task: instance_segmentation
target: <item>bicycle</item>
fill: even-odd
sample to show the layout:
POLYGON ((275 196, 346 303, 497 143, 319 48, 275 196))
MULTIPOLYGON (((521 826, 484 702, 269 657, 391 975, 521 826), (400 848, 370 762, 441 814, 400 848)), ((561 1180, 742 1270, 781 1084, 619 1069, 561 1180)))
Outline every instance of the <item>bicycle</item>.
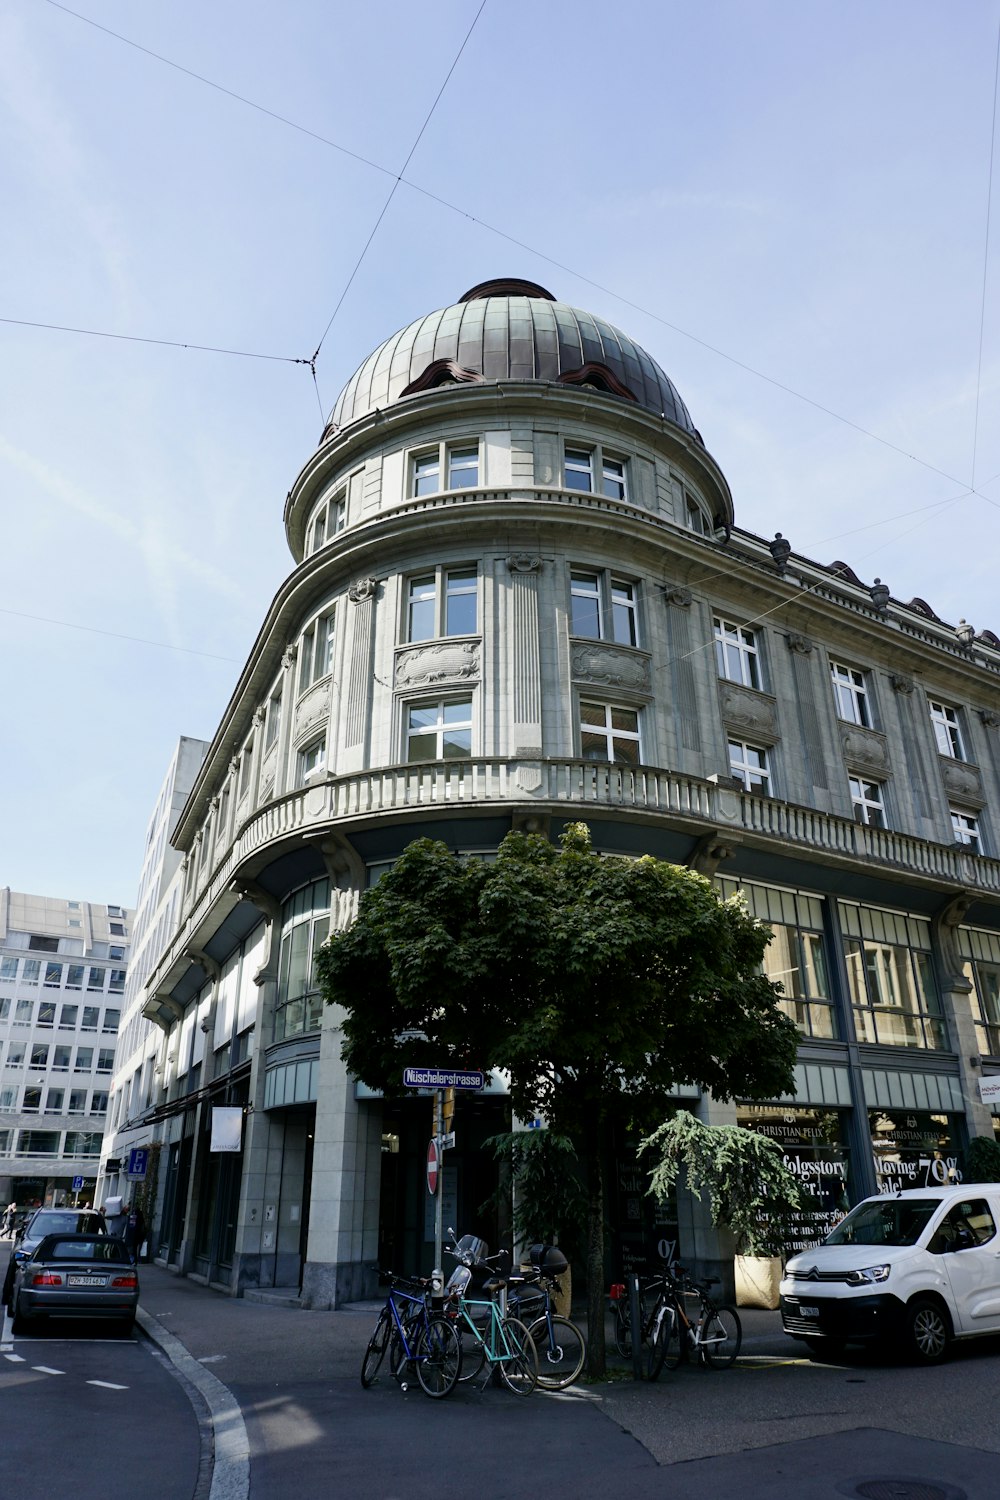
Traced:
MULTIPOLYGON (((446 1293, 454 1321, 452 1325, 461 1348, 463 1336, 471 1341, 473 1370, 462 1378, 473 1379, 486 1365, 499 1370, 501 1381, 515 1394, 528 1396, 535 1390, 539 1377, 537 1351, 529 1330, 516 1318, 504 1315, 499 1303, 492 1295, 482 1299, 464 1296, 464 1284, 454 1285, 451 1277, 446 1293)), ((501 1292, 506 1286, 510 1268, 510 1253, 502 1250, 489 1270, 493 1273, 481 1288, 486 1293, 501 1292)), ((486 1259, 475 1260, 454 1244, 447 1248, 471 1274, 473 1264, 481 1269, 486 1259)))
MULTIPOLYGON (((360 1379, 363 1389, 372 1386, 391 1341, 390 1367, 397 1378, 404 1363, 413 1367, 422 1390, 432 1398, 439 1399, 449 1394, 457 1383, 461 1372, 462 1346, 454 1325, 446 1316, 429 1312, 429 1281, 389 1276, 389 1291, 363 1357, 360 1379)), ((400 1388, 407 1389, 404 1379, 400 1388)))
POLYGON ((557 1274, 568 1266, 566 1258, 556 1246, 532 1245, 527 1252, 533 1269, 508 1278, 507 1312, 525 1324, 535 1344, 539 1363, 538 1383, 544 1389, 562 1390, 578 1380, 586 1358, 586 1342, 580 1329, 568 1318, 552 1311, 552 1293, 561 1290, 557 1274))
POLYGON ((704 1366, 719 1369, 730 1368, 737 1358, 742 1340, 742 1327, 736 1310, 730 1306, 714 1304, 708 1289, 718 1283, 716 1277, 694 1282, 683 1267, 676 1266, 674 1270, 654 1279, 657 1295, 655 1306, 644 1333, 648 1339, 647 1378, 653 1382, 663 1368, 675 1370, 682 1359, 693 1354, 704 1366), (688 1316, 683 1300, 692 1297, 699 1301, 699 1313, 696 1323, 688 1316))

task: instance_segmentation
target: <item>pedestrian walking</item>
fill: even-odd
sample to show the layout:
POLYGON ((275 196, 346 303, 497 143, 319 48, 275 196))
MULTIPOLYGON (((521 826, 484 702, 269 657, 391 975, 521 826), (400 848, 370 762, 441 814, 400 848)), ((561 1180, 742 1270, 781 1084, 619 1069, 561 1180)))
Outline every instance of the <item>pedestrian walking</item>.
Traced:
POLYGON ((123 1238, 133 1261, 138 1262, 146 1235, 146 1226, 142 1209, 136 1203, 128 1211, 123 1238))

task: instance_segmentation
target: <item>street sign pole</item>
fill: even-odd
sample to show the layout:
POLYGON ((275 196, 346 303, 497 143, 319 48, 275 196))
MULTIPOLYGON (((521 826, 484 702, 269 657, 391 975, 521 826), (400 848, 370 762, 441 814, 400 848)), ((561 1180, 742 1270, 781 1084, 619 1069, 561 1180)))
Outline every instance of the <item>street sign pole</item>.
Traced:
POLYGON ((443 1185, 444 1175, 441 1149, 443 1090, 437 1089, 434 1095, 434 1139, 437 1144, 439 1165, 437 1177, 435 1200, 435 1263, 432 1275, 432 1297, 439 1300, 443 1294, 444 1282, 442 1266, 443 1256, 443 1185))

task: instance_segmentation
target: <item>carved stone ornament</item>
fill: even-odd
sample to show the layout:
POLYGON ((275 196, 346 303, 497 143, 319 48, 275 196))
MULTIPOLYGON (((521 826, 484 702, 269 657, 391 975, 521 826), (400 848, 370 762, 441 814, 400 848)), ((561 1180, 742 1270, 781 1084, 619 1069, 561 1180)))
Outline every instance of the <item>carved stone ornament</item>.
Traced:
POLYGON ((374 597, 378 587, 378 580, 371 577, 356 580, 348 589, 348 597, 352 603, 359 604, 374 597))
POLYGON ((397 654, 395 669, 395 684, 397 688, 407 688, 445 681, 458 681, 476 678, 480 675, 480 642, 448 640, 437 643, 414 647, 397 654))
POLYGON ((515 771, 515 781, 518 787, 525 793, 532 794, 539 792, 543 785, 543 770, 541 764, 537 763, 533 764, 522 762, 515 771))
POLYGON ((692 591, 678 584, 664 588, 664 598, 669 605, 681 608, 687 608, 691 606, 693 599, 692 591))
POLYGON ((649 691, 650 670, 648 659, 643 656, 606 645, 588 646, 576 645, 572 652, 572 674, 574 679, 627 688, 644 693, 649 691))
POLYGON ((966 763, 943 760, 941 764, 943 780, 948 793, 966 802, 982 805, 985 801, 979 769, 966 763))
POLYGON ((890 676, 890 682, 894 691, 905 695, 909 695, 913 693, 915 688, 915 683, 913 678, 904 674, 898 673, 892 673, 890 676))
POLYGON ((987 728, 995 729, 1000 727, 1000 712, 993 710, 985 709, 981 709, 978 716, 983 725, 987 728))
POLYGON ((297 657, 298 647, 297 643, 292 643, 286 647, 282 657, 282 667, 286 670, 292 667, 295 662, 297 657))
POLYGON ((294 724, 294 735, 297 740, 300 733, 311 726, 328 712, 330 697, 330 686, 327 681, 313 687, 301 700, 296 708, 294 724))
POLYGON ((850 728, 843 728, 841 734, 844 756, 850 766, 884 772, 888 770, 888 757, 885 739, 881 734, 854 726, 850 728))
POLYGON ((539 572, 542 567, 542 560, 541 556, 527 552, 517 552, 509 555, 506 560, 509 571, 516 573, 530 574, 539 572))
POLYGON ((720 681, 720 697, 723 718, 727 724, 732 725, 742 731, 750 731, 772 742, 777 738, 777 718, 775 701, 768 696, 726 681, 720 681))
POLYGON ((786 637, 787 646, 790 651, 797 654, 808 655, 814 650, 812 641, 802 634, 796 633, 789 633, 786 637))
POLYGON ((253 721, 256 726, 261 726, 264 722, 266 711, 265 706, 261 705, 256 708, 253 715, 253 721))
POLYGON ((231 776, 235 778, 237 774, 239 763, 238 757, 234 755, 230 760, 229 765, 229 772, 231 776))

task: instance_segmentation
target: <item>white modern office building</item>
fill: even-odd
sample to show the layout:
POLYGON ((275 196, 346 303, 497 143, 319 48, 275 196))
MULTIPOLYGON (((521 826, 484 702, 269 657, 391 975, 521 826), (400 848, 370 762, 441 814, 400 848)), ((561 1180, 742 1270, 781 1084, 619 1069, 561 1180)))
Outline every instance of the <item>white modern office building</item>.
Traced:
POLYGON ((134 912, 122 906, 36 896, 0 888, 0 1202, 27 1205, 93 1201, 125 990, 134 912))
MULTIPOLYGON (((171 836, 184 864, 176 904, 144 978, 142 1012, 162 1032, 162 1073, 135 1085, 163 1147, 154 1250, 168 1263, 232 1289, 299 1286, 304 1305, 327 1307, 373 1291, 378 1261, 411 1267, 429 1252, 422 1164, 428 1126, 426 1100, 376 1100, 343 1070, 334 1014, 321 1005, 311 957, 330 929, 350 922, 358 896, 415 836, 433 835, 460 853, 489 853, 512 826, 556 836, 568 821, 587 820, 599 850, 689 863, 744 897, 776 933, 767 960, 801 1036, 794 1096, 724 1107, 689 1096, 707 1119, 739 1119, 776 1139, 816 1191, 811 1223, 876 1189, 959 1173, 969 1137, 996 1129, 979 1080, 1000 1071, 1000 638, 940 619, 922 597, 859 578, 845 562, 806 559, 780 534, 769 541, 740 529, 731 487, 666 373, 624 333, 529 282, 489 282, 391 336, 359 365, 283 505, 292 569, 274 599, 171 836), (219 1105, 244 1111, 238 1151, 212 1151, 211 1125, 219 1105)), ((507 1119, 503 1097, 462 1101, 449 1192, 462 1229, 471 1229, 490 1187, 479 1141, 507 1119)), ((621 1140, 610 1210, 621 1262, 643 1248, 643 1182, 621 1140)))

